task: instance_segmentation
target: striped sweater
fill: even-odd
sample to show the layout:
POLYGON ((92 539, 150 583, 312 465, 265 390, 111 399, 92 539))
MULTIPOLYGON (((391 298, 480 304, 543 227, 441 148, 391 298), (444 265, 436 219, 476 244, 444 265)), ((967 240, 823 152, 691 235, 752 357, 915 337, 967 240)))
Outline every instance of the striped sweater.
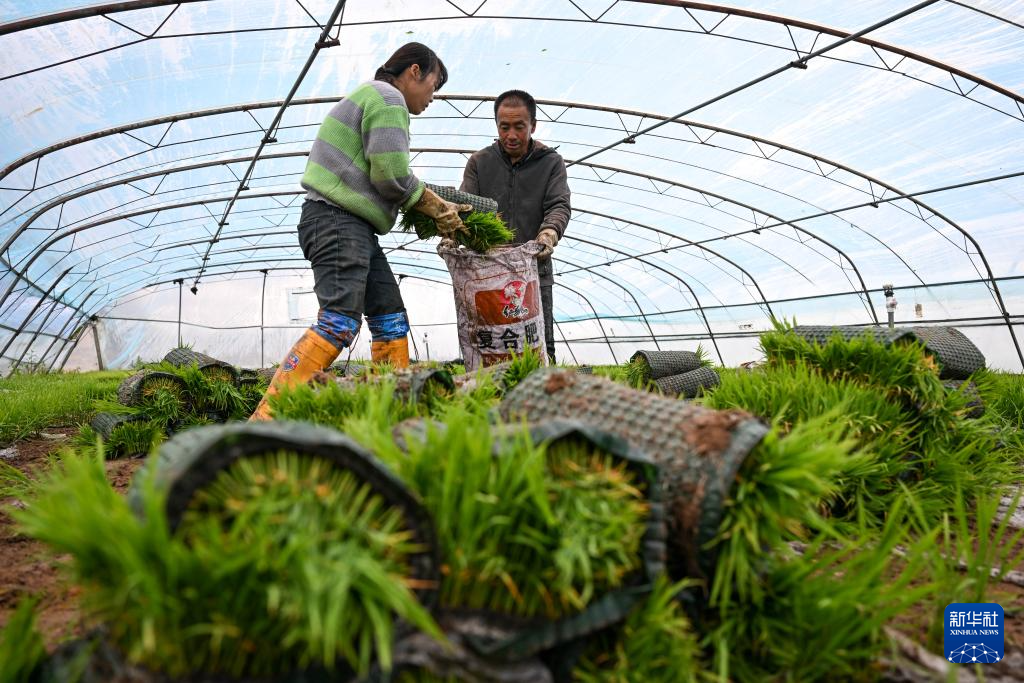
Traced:
POLYGON ((371 81, 361 85, 331 109, 320 128, 311 150, 301 184, 307 191, 307 199, 323 200, 338 206, 369 222, 379 234, 387 234, 394 226, 399 208, 405 210, 418 202, 425 186, 411 171, 409 165, 409 113, 403 95, 396 87, 381 81, 371 81))

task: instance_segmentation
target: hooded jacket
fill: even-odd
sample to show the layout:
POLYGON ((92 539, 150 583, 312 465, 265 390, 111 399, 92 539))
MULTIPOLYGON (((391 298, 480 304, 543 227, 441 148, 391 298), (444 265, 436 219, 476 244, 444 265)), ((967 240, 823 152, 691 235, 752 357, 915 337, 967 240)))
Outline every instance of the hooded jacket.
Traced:
MULTIPOLYGON (((564 161, 555 149, 531 139, 529 151, 514 165, 498 142, 473 154, 466 165, 460 190, 494 199, 505 222, 515 233, 514 244, 535 240, 541 229, 551 227, 562 239, 570 216, 570 195, 564 161)), ((538 259, 540 280, 543 285, 552 285, 553 277, 551 258, 538 259)))

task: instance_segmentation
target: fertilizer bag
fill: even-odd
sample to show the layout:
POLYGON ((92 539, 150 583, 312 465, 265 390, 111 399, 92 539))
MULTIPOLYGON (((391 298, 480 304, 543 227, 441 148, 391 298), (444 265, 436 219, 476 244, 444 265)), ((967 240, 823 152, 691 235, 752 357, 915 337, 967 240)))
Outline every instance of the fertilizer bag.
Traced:
POLYGON ((521 244, 497 247, 483 254, 459 247, 438 246, 438 253, 444 260, 451 275, 454 293, 460 346, 467 372, 511 359, 513 353, 522 353, 527 346, 534 349, 541 358, 545 358, 545 335, 538 269, 536 257, 543 247, 533 241, 521 244))

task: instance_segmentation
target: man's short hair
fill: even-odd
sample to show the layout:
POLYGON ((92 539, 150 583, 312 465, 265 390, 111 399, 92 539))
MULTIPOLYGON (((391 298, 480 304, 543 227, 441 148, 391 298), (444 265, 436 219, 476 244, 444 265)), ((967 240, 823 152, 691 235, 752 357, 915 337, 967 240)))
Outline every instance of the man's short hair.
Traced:
POLYGON ((509 90, 501 94, 495 99, 494 106, 494 113, 495 119, 497 119, 499 107, 504 104, 525 106, 529 110, 531 124, 536 122, 536 100, 528 93, 521 90, 509 90))

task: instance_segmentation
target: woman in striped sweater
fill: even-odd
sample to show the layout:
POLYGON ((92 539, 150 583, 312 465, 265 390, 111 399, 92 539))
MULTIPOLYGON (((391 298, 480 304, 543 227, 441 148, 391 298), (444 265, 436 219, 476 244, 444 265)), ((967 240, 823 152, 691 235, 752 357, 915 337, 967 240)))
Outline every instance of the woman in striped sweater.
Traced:
POLYGON ((287 353, 251 420, 268 420, 272 415, 266 399, 285 387, 307 382, 313 374, 329 366, 341 352, 353 342, 365 313, 372 338, 372 360, 390 362, 396 367, 408 367, 408 321, 398 285, 377 239, 391 230, 399 212, 413 208, 434 218, 442 235, 450 236, 457 230, 465 230, 458 213, 473 207, 445 202, 425 186, 410 170, 409 119, 425 111, 447 79, 447 69, 434 52, 420 43, 409 43, 395 52, 370 81, 362 84, 332 108, 319 129, 301 182, 307 193, 297 228, 300 246, 311 263, 320 310, 317 321, 287 353))

